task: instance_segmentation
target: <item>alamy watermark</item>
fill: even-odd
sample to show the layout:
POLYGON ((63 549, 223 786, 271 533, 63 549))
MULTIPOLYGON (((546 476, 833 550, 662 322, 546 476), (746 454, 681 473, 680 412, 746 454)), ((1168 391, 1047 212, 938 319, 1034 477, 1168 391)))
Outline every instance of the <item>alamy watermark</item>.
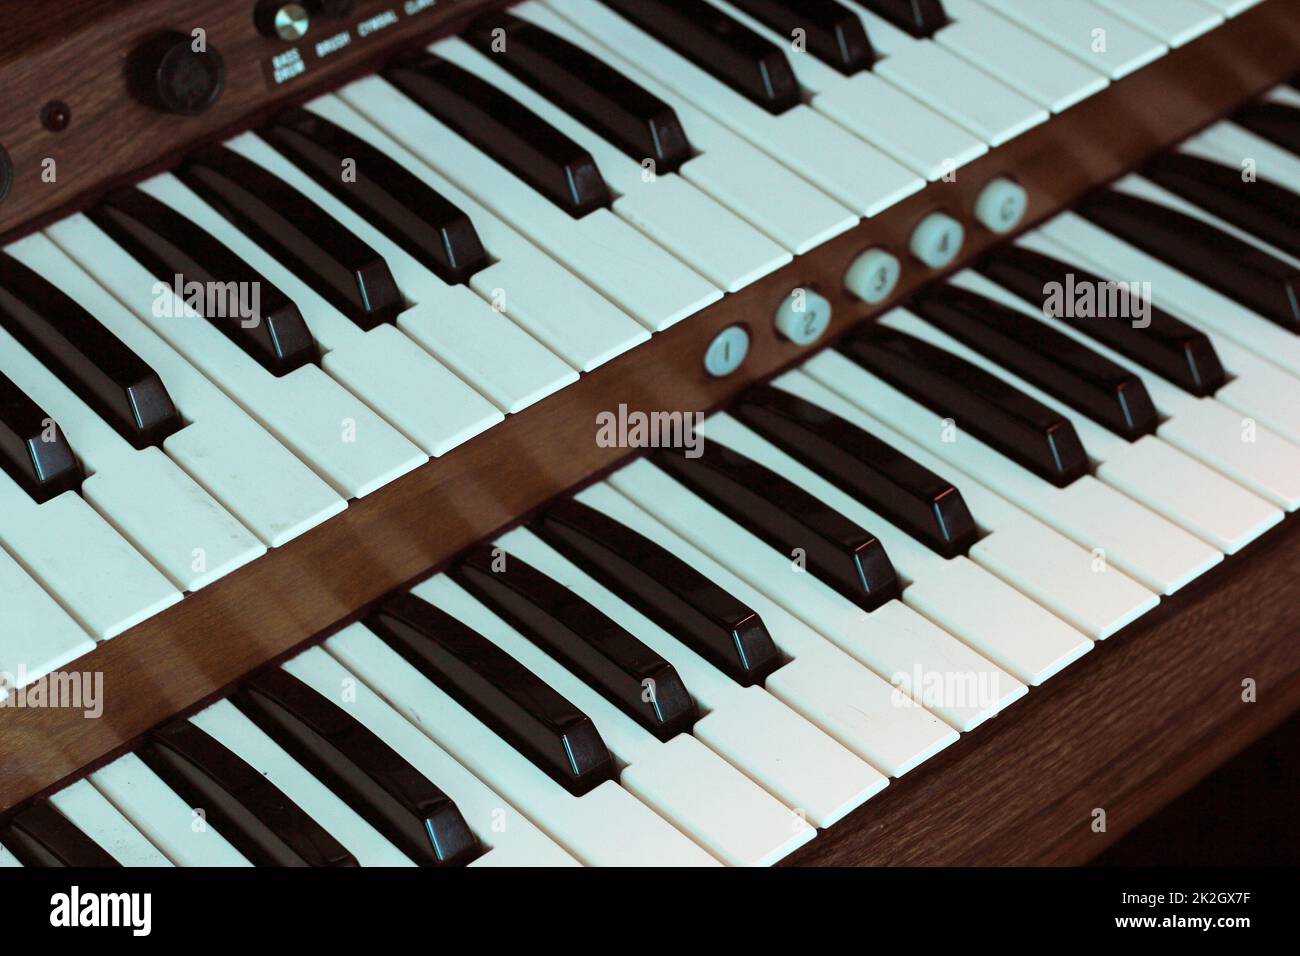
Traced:
POLYGON ((179 307, 179 303, 208 319, 221 318, 237 318, 244 329, 256 328, 261 322, 260 301, 260 282, 185 281, 182 275, 176 274, 171 285, 160 281, 151 286, 154 297, 152 315, 158 318, 176 318, 185 314, 179 307))
POLYGON ((703 453, 703 439, 698 430, 705 420, 702 412, 663 411, 647 412, 629 410, 627 404, 620 404, 616 411, 601 411, 596 416, 596 442, 598 447, 639 448, 683 448, 687 458, 699 458, 703 453))
POLYGON ((75 672, 61 671, 42 676, 34 680, 30 679, 24 666, 20 666, 16 673, 0 672, 0 690, 9 692, 0 701, 0 708, 74 709, 81 710, 87 719, 96 719, 102 716, 104 707, 103 701, 104 675, 102 671, 75 672))
POLYGON ((1146 329, 1151 323, 1151 282, 1077 281, 1073 273, 1068 273, 1064 282, 1049 282, 1043 286, 1043 310, 1048 317, 1071 318, 1121 318, 1130 320, 1133 328, 1146 329))

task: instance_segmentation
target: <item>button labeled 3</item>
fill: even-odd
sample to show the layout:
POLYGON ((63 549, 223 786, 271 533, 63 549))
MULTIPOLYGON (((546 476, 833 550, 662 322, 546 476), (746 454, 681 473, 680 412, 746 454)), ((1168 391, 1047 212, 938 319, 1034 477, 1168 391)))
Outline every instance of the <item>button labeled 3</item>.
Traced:
POLYGON ((889 298, 896 289, 901 273, 901 264, 897 257, 882 249, 869 249, 860 255, 850 267, 845 276, 846 289, 860 299, 870 304, 878 304, 889 298))

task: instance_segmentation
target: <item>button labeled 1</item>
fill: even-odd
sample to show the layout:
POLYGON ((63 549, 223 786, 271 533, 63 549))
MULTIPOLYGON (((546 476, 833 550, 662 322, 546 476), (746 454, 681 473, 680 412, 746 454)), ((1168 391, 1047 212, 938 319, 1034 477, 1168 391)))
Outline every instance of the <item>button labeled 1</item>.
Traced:
POLYGON ((845 274, 845 288, 856 297, 870 304, 878 304, 889 298, 896 289, 901 273, 901 264, 896 256, 882 249, 870 249, 860 255, 845 274))
POLYGON ((748 330, 742 325, 737 324, 722 330, 712 341, 706 350, 704 361, 705 368, 709 375, 720 378, 732 374, 741 366, 747 357, 750 345, 750 336, 748 330))
POLYGON ((964 228, 960 222, 945 213, 936 212, 929 215, 918 225, 912 235, 909 248, 913 255, 923 263, 933 269, 942 269, 952 264, 959 254, 964 243, 964 228))
POLYGON ((779 333, 795 344, 803 346, 811 344, 822 336, 830 324, 833 310, 832 303, 814 290, 800 287, 793 290, 782 302, 776 311, 775 324, 779 333))

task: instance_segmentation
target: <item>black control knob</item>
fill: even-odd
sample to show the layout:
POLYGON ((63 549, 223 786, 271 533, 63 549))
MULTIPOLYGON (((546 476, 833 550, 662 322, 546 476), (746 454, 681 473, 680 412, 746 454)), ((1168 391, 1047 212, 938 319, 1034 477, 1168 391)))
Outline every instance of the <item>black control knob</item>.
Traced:
POLYGON ((169 31, 153 38, 140 48, 132 58, 131 81, 135 93, 142 101, 163 111, 183 115, 197 115, 206 111, 216 103, 224 89, 225 69, 221 54, 210 44, 202 43, 192 35, 176 31, 169 31))

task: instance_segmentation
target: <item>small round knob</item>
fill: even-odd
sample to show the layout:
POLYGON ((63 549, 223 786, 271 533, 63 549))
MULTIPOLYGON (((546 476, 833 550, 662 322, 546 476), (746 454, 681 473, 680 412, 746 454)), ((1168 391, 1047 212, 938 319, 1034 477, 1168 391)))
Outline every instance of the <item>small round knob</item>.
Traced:
POLYGON ((775 326, 780 335, 799 346, 810 345, 821 337, 829 326, 833 313, 833 307, 830 301, 815 291, 801 287, 795 289, 783 299, 775 314, 775 326))
POLYGON ((308 11, 302 4, 293 2, 286 3, 281 0, 261 0, 255 9, 254 20, 257 29, 263 34, 271 38, 292 42, 302 38, 308 31, 310 20, 308 11))
POLYGON ((748 330, 742 325, 737 324, 724 329, 716 335, 707 348, 704 358, 705 368, 709 375, 716 378, 726 377, 741 367, 749 353, 750 345, 750 336, 748 330))
POLYGON ((153 38, 138 51, 133 59, 133 81, 137 95, 148 104, 164 111, 181 115, 198 115, 210 109, 220 97, 224 89, 225 77, 224 61, 216 48, 192 36, 178 31, 169 31, 153 38))
POLYGON ((947 214, 936 212, 926 217, 914 230, 909 245, 911 253, 925 265, 935 270, 944 269, 955 261, 964 244, 965 230, 961 223, 947 214))
POLYGON ((984 189, 977 200, 975 208, 975 216, 978 221, 995 234, 1004 234, 1016 228, 1024 218, 1028 208, 1029 200, 1027 191, 1017 183, 1005 177, 1000 177, 991 181, 984 189))
POLYGON ((900 279, 902 267, 897 257, 881 248, 873 248, 862 253, 850 267, 845 276, 845 285, 847 290, 861 300, 873 305, 882 303, 894 293, 900 279))

